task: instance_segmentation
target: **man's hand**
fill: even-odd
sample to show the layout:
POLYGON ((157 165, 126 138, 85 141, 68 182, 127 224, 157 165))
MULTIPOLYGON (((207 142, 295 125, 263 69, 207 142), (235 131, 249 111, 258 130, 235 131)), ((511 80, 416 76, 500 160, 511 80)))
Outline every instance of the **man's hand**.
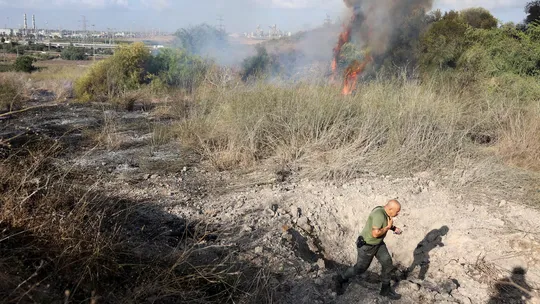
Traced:
POLYGON ((388 219, 388 224, 386 228, 388 229, 386 230, 390 230, 392 228, 393 224, 393 220, 390 216, 388 219))
POLYGON ((400 235, 402 234, 402 230, 401 229, 396 227, 394 231, 395 234, 400 235))

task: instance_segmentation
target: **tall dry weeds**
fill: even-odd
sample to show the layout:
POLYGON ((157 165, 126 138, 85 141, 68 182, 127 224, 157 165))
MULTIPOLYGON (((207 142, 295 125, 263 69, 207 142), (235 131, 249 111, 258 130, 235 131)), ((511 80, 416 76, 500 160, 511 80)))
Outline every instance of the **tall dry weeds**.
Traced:
POLYGON ((458 90, 454 84, 435 79, 428 84, 404 79, 378 80, 360 85, 357 95, 345 97, 340 95, 338 87, 302 84, 294 85, 281 85, 263 84, 236 86, 232 89, 213 86, 201 87, 188 109, 183 102, 178 104, 186 114, 178 120, 174 127, 183 144, 194 146, 215 168, 222 170, 251 166, 264 160, 280 165, 286 164, 303 168, 303 174, 325 178, 351 177, 358 172, 370 170, 387 173, 407 172, 456 166, 456 159, 482 157, 488 148, 500 152, 506 160, 526 159, 528 168, 535 168, 539 164, 536 146, 540 143, 538 137, 535 105, 478 90, 458 90))
POLYGON ((28 96, 28 91, 25 79, 24 79, 20 73, 14 73, 10 72, 8 73, 0 73, 0 112, 7 112, 19 109, 22 105, 22 103, 28 96))

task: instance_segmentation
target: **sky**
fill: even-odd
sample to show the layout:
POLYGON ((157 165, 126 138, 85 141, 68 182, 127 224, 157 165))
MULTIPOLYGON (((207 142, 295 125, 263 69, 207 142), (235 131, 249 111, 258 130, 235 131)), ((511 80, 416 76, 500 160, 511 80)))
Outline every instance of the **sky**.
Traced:
MULTIPOLYGON (((89 29, 104 30, 108 28, 127 31, 158 30, 172 33, 177 29, 203 23, 217 25, 219 16, 223 17, 223 23, 227 31, 239 33, 254 31, 259 24, 264 31, 275 23, 282 30, 295 32, 315 27, 323 23, 328 14, 332 20, 337 21, 344 15, 345 7, 342 0, 0 0, 0 28, 5 27, 15 28, 23 26, 23 13, 28 14, 28 23, 31 27, 31 15, 36 15, 37 28, 58 29, 83 29, 83 15, 89 29)), ((480 6, 488 9, 502 22, 521 22, 525 17, 524 8, 528 0, 435 0, 434 8, 446 10, 480 6)))

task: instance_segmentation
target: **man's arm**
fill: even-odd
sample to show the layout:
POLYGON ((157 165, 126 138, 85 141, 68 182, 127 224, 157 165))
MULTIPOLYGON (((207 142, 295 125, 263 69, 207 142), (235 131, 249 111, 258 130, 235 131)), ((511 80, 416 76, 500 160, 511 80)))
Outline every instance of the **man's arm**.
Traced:
POLYGON ((372 229, 372 235, 374 238, 378 238, 383 236, 387 231, 391 229, 393 225, 393 221, 391 217, 390 219, 389 217, 387 226, 380 228, 382 227, 373 226, 372 229))

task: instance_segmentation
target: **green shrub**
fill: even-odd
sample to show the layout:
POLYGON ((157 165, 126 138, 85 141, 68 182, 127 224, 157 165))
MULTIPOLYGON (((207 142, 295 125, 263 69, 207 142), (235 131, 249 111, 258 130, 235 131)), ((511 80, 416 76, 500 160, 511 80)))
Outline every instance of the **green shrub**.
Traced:
POLYGON ((73 46, 69 46, 68 48, 64 49, 61 53, 61 58, 65 60, 86 60, 87 58, 84 48, 77 48, 73 46))
POLYGON ((176 38, 175 45, 181 48, 192 54, 197 54, 201 55, 206 54, 210 51, 214 50, 225 49, 228 45, 227 37, 226 33, 206 24, 202 24, 192 27, 178 30, 175 34, 176 38))
POLYGON ((498 23, 497 19, 487 10, 483 8, 470 8, 461 11, 460 14, 464 22, 474 28, 487 29, 492 29, 497 27, 498 23))
POLYGON ((277 58, 267 52, 266 48, 260 46, 256 46, 257 54, 251 57, 246 58, 243 62, 242 65, 241 77, 244 82, 251 78, 255 78, 260 77, 266 74, 275 74, 279 72, 280 67, 277 58))
POLYGON ((428 69, 438 68, 440 69, 456 67, 458 61, 466 46, 465 32, 468 26, 460 20, 458 12, 451 12, 445 15, 443 19, 432 24, 429 30, 425 33, 421 39, 421 47, 422 53, 420 61, 423 68, 428 69))
MULTIPOLYGON (((149 72, 158 77, 161 83, 169 86, 186 89, 191 92, 203 81, 209 65, 200 58, 200 57, 188 54, 186 51, 175 49, 163 49, 152 59, 152 63, 149 72)), ((155 79, 152 85, 157 86, 158 84, 155 79)))
POLYGON ((151 55, 143 43, 137 43, 127 46, 121 46, 112 57, 94 64, 84 76, 77 80, 75 84, 75 93, 78 98, 84 101, 92 99, 98 99, 102 100, 119 96, 130 90, 138 89, 143 84, 149 82, 148 74, 146 69, 150 63, 150 59, 151 55))
POLYGON ((35 70, 36 69, 33 64, 36 60, 36 59, 30 56, 29 56, 23 55, 25 56, 18 56, 14 64, 13 69, 18 72, 24 72, 29 73, 35 70))

